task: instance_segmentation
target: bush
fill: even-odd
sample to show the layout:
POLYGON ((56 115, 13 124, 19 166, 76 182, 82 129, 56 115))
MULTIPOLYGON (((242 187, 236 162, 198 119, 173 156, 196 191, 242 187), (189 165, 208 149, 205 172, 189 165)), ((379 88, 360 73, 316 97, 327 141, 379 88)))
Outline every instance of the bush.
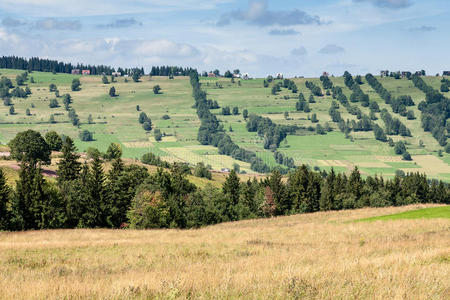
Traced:
POLYGON ((136 194, 131 204, 131 209, 127 212, 127 216, 130 222, 130 227, 137 229, 162 228, 170 226, 168 225, 170 217, 169 209, 163 197, 160 192, 153 192, 148 190, 144 190, 136 194))
POLYGON ((73 79, 71 87, 72 92, 73 91, 77 91, 81 90, 81 84, 79 79, 78 78, 74 78, 76 79, 73 79))
POLYGON ((170 116, 166 114, 161 117, 163 118, 161 119, 166 120, 170 119, 170 116))
POLYGON ((50 131, 46 133, 45 138, 46 141, 52 151, 59 151, 62 149, 62 145, 63 143, 62 139, 57 132, 53 131, 50 131))
POLYGON ((86 130, 82 130, 79 134, 79 136, 80 140, 85 141, 93 141, 93 134, 89 131, 85 129, 86 130))
POLYGON ((206 178, 210 180, 212 179, 212 175, 209 169, 205 166, 203 162, 198 162, 194 170, 194 176, 202 178, 206 178))
POLYGON ((153 87, 153 90, 154 94, 159 94, 161 90, 161 87, 158 85, 157 85, 153 87))

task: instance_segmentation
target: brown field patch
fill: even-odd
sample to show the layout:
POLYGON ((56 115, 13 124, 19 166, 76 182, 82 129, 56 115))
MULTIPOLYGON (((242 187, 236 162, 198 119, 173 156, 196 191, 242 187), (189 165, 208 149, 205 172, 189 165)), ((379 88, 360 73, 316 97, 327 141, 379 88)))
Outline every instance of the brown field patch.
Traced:
POLYGON ((437 157, 432 155, 414 155, 412 157, 415 162, 422 167, 424 171, 428 174, 434 174, 445 173, 450 174, 450 166, 437 157))

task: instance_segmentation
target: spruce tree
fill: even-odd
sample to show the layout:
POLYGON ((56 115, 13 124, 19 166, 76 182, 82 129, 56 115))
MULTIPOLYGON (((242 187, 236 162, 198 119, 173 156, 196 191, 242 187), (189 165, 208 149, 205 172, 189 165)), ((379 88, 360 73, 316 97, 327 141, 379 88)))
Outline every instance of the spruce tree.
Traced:
POLYGON ((87 201, 83 218, 83 222, 85 226, 90 227, 101 227, 107 225, 106 218, 108 207, 107 195, 105 185, 105 177, 101 161, 99 156, 95 156, 89 172, 87 178, 87 201))
POLYGON ((225 212, 230 220, 237 220, 238 216, 237 217, 236 206, 239 202, 240 194, 240 180, 235 171, 231 170, 230 174, 226 179, 222 187, 223 193, 226 197, 228 201, 226 207, 225 212))
POLYGON ((9 225, 9 217, 7 207, 9 200, 10 192, 9 188, 6 183, 6 179, 2 170, 1 168, 0 170, 0 230, 4 230, 8 229, 9 225))
POLYGON ((77 179, 79 175, 81 168, 81 164, 78 160, 80 156, 76 152, 77 149, 74 145, 73 141, 70 137, 66 137, 63 143, 62 150, 62 158, 58 164, 58 168, 57 172, 58 176, 58 182, 61 183, 67 181, 71 181, 77 179))

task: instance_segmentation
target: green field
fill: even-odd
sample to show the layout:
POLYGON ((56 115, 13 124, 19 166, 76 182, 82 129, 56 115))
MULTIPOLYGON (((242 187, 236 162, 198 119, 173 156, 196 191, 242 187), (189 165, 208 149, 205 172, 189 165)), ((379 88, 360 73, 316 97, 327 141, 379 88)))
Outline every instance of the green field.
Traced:
POLYGON ((426 218, 424 219, 439 218, 445 218, 450 219, 450 206, 443 206, 439 207, 426 208, 417 210, 408 211, 400 213, 381 216, 372 217, 358 220, 359 222, 364 221, 364 222, 384 220, 389 220, 412 219, 419 219, 426 218))
MULTIPOLYGON (((152 152, 169 161, 183 161, 193 164, 202 161, 218 170, 238 163, 243 171, 251 173, 249 164, 219 154, 215 147, 200 145, 197 141, 197 133, 200 122, 193 106, 192 89, 187 77, 176 77, 172 81, 166 77, 142 77, 139 83, 117 77, 117 82, 104 85, 100 76, 82 76, 34 72, 28 76, 34 78, 35 83, 26 83, 33 93, 26 99, 12 98, 16 114, 10 115, 8 106, 0 105, 0 143, 5 144, 19 132, 31 128, 45 133, 51 130, 73 137, 79 150, 83 151, 92 146, 104 152, 112 141, 122 144, 124 156, 130 158, 140 158, 145 152, 152 152), (73 99, 73 106, 82 122, 79 128, 72 126, 62 104, 62 99, 58 98, 61 107, 49 109, 49 101, 56 97, 48 88, 50 83, 56 84, 60 94, 70 93, 73 99), (137 104, 152 120, 154 128, 159 128, 165 135, 162 141, 156 143, 152 132, 146 133, 138 122, 139 113, 136 109, 137 104), (78 134, 83 128, 93 132, 95 141, 83 142, 78 139, 78 134), (74 77, 81 78, 82 90, 74 93, 69 88, 74 77), (108 92, 111 86, 115 87, 119 97, 109 98, 108 92), (156 85, 161 85, 162 94, 155 95, 151 89, 156 85), (47 121, 52 113, 57 124, 51 124, 47 121), (94 124, 87 124, 88 115, 93 117, 94 124), (161 118, 166 114, 170 116, 169 121, 161 118), (27 107, 31 112, 31 117, 25 114, 27 107)), ((424 99, 424 94, 406 79, 377 78, 394 96, 410 95, 417 106, 407 108, 414 110, 416 120, 409 120, 395 113, 365 81, 360 88, 382 107, 388 109, 392 116, 400 119, 412 132, 412 137, 391 136, 394 141, 403 139, 413 157, 413 162, 402 161, 387 144, 375 140, 372 132, 351 133, 352 139, 346 139, 331 119, 328 113, 332 100, 331 96, 315 97, 316 103, 310 104, 311 113, 297 112, 294 107, 299 96, 284 88, 276 95, 271 95, 271 87, 263 88, 263 79, 237 80, 233 83, 227 78, 201 78, 202 87, 208 94, 208 99, 217 100, 220 106, 239 107, 239 115, 223 116, 220 109, 211 110, 223 124, 224 128, 236 144, 254 152, 272 167, 277 166, 272 153, 263 148, 263 139, 256 133, 247 131, 245 121, 241 113, 244 108, 252 113, 271 118, 275 123, 305 127, 316 126, 309 119, 312 113, 316 113, 321 125, 327 122, 334 130, 325 135, 317 135, 314 131, 302 130, 287 137, 277 150, 294 159, 297 165, 305 164, 324 170, 350 171, 357 165, 365 175, 383 175, 391 178, 399 168, 406 172, 423 172, 433 178, 450 181, 450 155, 445 153, 440 158, 437 151, 442 149, 432 135, 421 128, 420 115, 417 104, 424 99), (287 119, 284 115, 285 111, 289 114, 287 119)), ((317 86, 322 87, 320 79, 293 79, 307 100, 311 92, 305 86, 305 80, 313 81, 317 86)), ((345 94, 350 97, 351 91, 345 87, 342 77, 332 77, 333 83, 342 87, 345 94)), ((23 71, 15 70, 0 70, 1 75, 13 79, 23 71)), ((357 119, 341 106, 339 110, 344 119, 357 119)), ((437 87, 441 77, 426 77, 426 82, 437 87)), ((365 114, 369 114, 369 109, 355 103, 365 114)), ((375 122, 384 128, 384 122, 380 118, 375 122)))

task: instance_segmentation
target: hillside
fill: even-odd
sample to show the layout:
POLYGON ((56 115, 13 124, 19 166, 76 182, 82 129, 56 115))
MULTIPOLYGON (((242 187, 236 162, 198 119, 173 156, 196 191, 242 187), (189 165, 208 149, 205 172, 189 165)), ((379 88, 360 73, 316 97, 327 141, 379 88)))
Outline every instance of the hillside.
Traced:
POLYGON ((144 231, 122 230, 47 230, 12 233, 0 233, 0 293, 3 299, 59 299, 63 298, 142 299, 154 298, 163 299, 207 298, 274 299, 392 299, 396 298, 417 299, 448 299, 450 286, 449 259, 449 219, 426 219, 364 222, 354 223, 358 219, 408 211, 428 206, 416 205, 407 207, 362 209, 350 211, 328 212, 221 224, 196 230, 154 230, 144 231))
MULTIPOLYGON (((35 83, 26 82, 32 93, 28 98, 12 98, 16 114, 10 115, 8 106, 0 105, 0 142, 5 144, 19 132, 29 128, 38 130, 44 133, 51 130, 73 137, 79 150, 83 151, 93 146, 104 152, 111 142, 121 143, 126 158, 140 158, 143 153, 152 152, 169 161, 184 161, 193 165, 202 160, 216 170, 231 168, 234 163, 239 164, 241 170, 251 174, 250 164, 219 154, 217 147, 201 144, 196 140, 200 121, 193 106, 192 90, 188 77, 142 77, 138 84, 129 79, 127 83, 122 76, 115 83, 103 84, 101 76, 82 76, 34 72, 28 75, 34 79, 35 83), (73 100, 72 106, 81 120, 80 129, 71 124, 61 98, 57 98, 60 107, 49 108, 50 101, 56 95, 48 90, 51 83, 56 85, 60 95, 70 93, 73 100), (153 131, 148 134, 137 120, 141 111, 145 112, 153 122, 153 131), (94 142, 79 141, 78 134, 84 128, 94 133, 94 142), (81 79, 81 91, 74 92, 69 89, 74 77, 81 79), (153 132, 156 127, 166 134, 160 142, 155 141, 153 132), (118 97, 110 98, 108 92, 111 86, 115 87, 118 97), (162 87, 161 94, 155 95, 152 90, 155 85, 162 87), (56 123, 48 123, 52 113, 56 123), (88 115, 92 116, 92 124, 88 124, 88 115), (25 114, 27 107, 30 111, 30 117, 25 114), (167 114, 171 119, 162 119, 167 114), (135 108, 139 104, 140 112, 135 108)), ((443 152, 440 157, 437 150, 443 150, 431 133, 423 130, 420 119, 421 113, 418 109, 418 104, 425 99, 425 94, 406 79, 376 78, 395 97, 402 95, 410 95, 415 105, 407 107, 414 112, 415 119, 410 120, 392 112, 392 108, 384 102, 363 77, 362 91, 378 104, 380 109, 386 108, 392 116, 399 119, 411 132, 411 137, 389 136, 395 142, 401 140, 406 141, 406 147, 413 161, 404 161, 388 144, 376 140, 372 131, 351 132, 350 137, 346 137, 332 121, 329 112, 333 96, 314 97, 315 103, 309 103, 310 112, 304 113, 296 110, 299 92, 308 100, 311 92, 304 84, 309 81, 322 88, 320 79, 292 79, 298 87, 298 93, 293 93, 284 87, 275 95, 270 94, 273 83, 267 88, 263 87, 263 79, 237 80, 233 83, 227 78, 201 78, 202 89, 206 91, 209 99, 216 100, 221 108, 211 110, 222 122, 224 128, 235 143, 244 148, 253 151, 270 167, 279 166, 270 150, 264 149, 264 138, 256 132, 248 132, 242 113, 245 108, 251 114, 270 118, 275 124, 300 126, 295 134, 290 134, 280 144, 277 150, 284 155, 294 159, 296 165, 305 164, 324 170, 334 167, 338 171, 348 171, 358 166, 364 175, 380 174, 391 178, 399 168, 405 172, 422 172, 433 178, 450 181, 450 154, 443 152), (222 107, 238 107, 238 115, 222 115, 222 107), (318 124, 333 130, 323 135, 313 131, 318 124), (317 123, 311 122, 311 115, 316 113, 317 123)), ((341 87, 345 95, 350 98, 351 90, 345 86, 343 77, 331 77, 333 84, 341 87)), ((344 120, 357 120, 356 116, 351 114, 341 105, 339 112, 344 120)), ((1 74, 14 80, 21 70, 0 70, 1 74)), ((425 81, 438 90, 441 77, 426 77, 425 81)), ((363 114, 369 115, 369 108, 357 103, 351 103, 359 108, 363 114)), ((384 124, 380 114, 376 113, 377 118, 374 122, 384 129, 384 124)))

